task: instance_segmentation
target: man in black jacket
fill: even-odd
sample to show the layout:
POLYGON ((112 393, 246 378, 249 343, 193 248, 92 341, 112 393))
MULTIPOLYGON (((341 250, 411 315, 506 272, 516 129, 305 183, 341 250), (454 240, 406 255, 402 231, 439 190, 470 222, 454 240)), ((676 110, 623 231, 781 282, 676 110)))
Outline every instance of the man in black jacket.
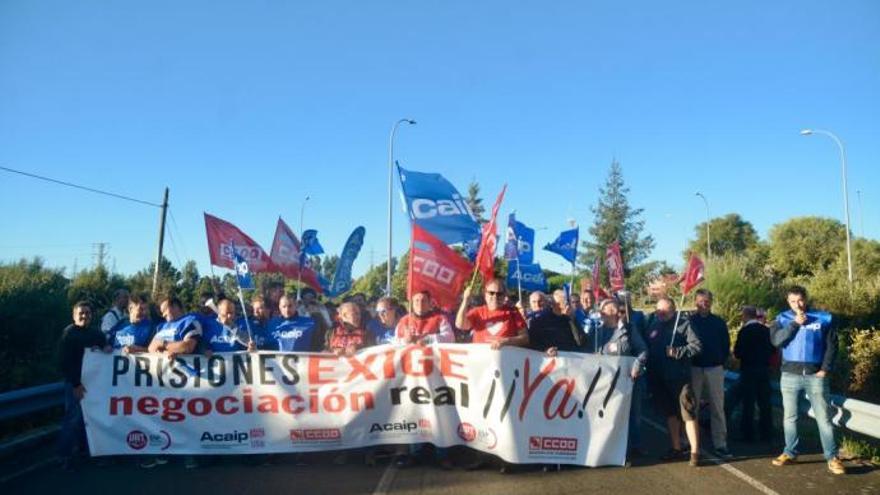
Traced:
POLYGON ((734 356, 740 360, 740 376, 739 385, 743 409, 740 429, 744 440, 749 442, 754 441, 754 409, 756 400, 759 411, 759 433, 762 441, 769 441, 771 437, 771 423, 769 361, 774 349, 770 341, 769 328, 759 321, 757 311, 754 306, 745 306, 742 310, 742 319, 744 323, 739 331, 734 350, 734 356))
POLYGON ((58 450, 63 469, 70 470, 75 447, 85 450, 87 446, 85 439, 85 427, 80 403, 87 391, 81 382, 81 371, 84 353, 86 348, 104 348, 106 344, 105 335, 97 328, 90 326, 92 319, 92 310, 88 302, 77 302, 73 308, 73 322, 63 330, 59 348, 60 366, 64 379, 65 412, 58 443, 58 450))
POLYGON ((583 343, 581 334, 572 320, 567 315, 554 312, 548 297, 538 290, 530 295, 530 299, 537 296, 540 301, 540 309, 532 314, 527 322, 529 341, 529 346, 533 349, 545 353, 549 356, 556 356, 558 351, 569 352, 582 352, 583 343))
POLYGON ((704 398, 709 406, 714 453, 721 458, 731 457, 727 447, 727 428, 724 407, 724 366, 730 354, 730 339, 727 324, 723 319, 711 312, 713 296, 708 289, 698 289, 695 293, 696 312, 689 317, 690 324, 702 344, 702 351, 692 359, 692 384, 697 407, 704 398))

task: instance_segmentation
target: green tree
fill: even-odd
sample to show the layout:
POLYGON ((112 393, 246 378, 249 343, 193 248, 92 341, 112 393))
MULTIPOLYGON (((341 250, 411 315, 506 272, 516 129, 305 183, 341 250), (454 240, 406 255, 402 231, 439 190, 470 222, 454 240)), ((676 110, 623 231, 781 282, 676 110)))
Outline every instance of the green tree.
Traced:
POLYGON ((381 297, 384 293, 386 280, 387 261, 375 266, 353 282, 352 289, 348 292, 357 293, 362 293, 366 295, 368 299, 381 297))
POLYGON ((466 203, 480 224, 484 223, 486 220, 483 216, 485 212, 485 208, 483 204, 483 200, 480 196, 480 187, 474 178, 468 186, 468 191, 466 201, 466 203))
POLYGON ((198 271, 196 262, 193 260, 189 260, 184 265, 180 273, 180 278, 177 293, 179 297, 186 307, 195 307, 198 305, 200 293, 199 288, 200 276, 198 271))
POLYGON ((335 275, 340 258, 339 255, 332 255, 330 256, 325 256, 322 261, 320 267, 322 276, 328 280, 332 281, 332 280, 335 275))
MULTIPOLYGON (((171 294, 177 295, 177 286, 181 278, 181 274, 164 255, 160 261, 159 277, 156 297, 171 294)), ((156 262, 152 262, 144 269, 131 276, 128 280, 129 290, 133 293, 151 295, 155 263, 156 262)))
POLYGON ((774 269, 784 278, 809 277, 821 270, 829 268, 838 258, 841 251, 845 251, 845 227, 837 220, 819 217, 797 217, 776 225, 770 231, 770 261, 774 269))
POLYGON ((96 318, 100 318, 113 302, 113 294, 117 289, 126 288, 126 281, 121 275, 111 274, 103 265, 99 265, 91 270, 82 270, 71 280, 68 291, 68 302, 72 304, 78 301, 84 300, 90 302, 96 318))
MULTIPOLYGON (((711 239, 711 249, 713 257, 719 257, 729 254, 740 254, 755 247, 759 241, 757 233, 752 224, 744 219, 738 214, 731 213, 721 217, 709 219, 709 235, 711 239)), ((696 239, 690 241, 687 251, 683 254, 686 259, 691 252, 698 253, 703 259, 707 259, 707 237, 706 222, 702 222, 695 227, 696 239)))

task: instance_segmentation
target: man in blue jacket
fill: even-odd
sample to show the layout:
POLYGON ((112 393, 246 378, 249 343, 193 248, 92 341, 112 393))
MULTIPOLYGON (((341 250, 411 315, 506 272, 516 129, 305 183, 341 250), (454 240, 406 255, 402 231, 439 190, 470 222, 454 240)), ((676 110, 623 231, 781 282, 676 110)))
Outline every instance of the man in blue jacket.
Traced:
POLYGON ((771 462, 776 466, 792 465, 797 460, 799 439, 797 431, 798 401, 802 391, 808 395, 817 424, 824 456, 828 464, 828 469, 834 474, 845 474, 845 468, 837 456, 837 446, 828 413, 829 391, 829 373, 832 369, 837 349, 837 333, 830 313, 807 308, 807 291, 798 285, 787 290, 787 303, 791 309, 778 315, 771 329, 771 343, 782 350, 782 374, 780 384, 783 399, 785 447, 783 453, 771 462))

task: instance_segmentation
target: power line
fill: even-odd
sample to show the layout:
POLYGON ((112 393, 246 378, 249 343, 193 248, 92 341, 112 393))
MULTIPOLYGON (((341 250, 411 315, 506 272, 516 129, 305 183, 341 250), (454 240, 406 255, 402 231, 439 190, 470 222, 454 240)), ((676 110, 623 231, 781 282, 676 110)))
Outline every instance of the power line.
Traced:
POLYGON ((118 194, 72 183, 51 178, 2 166, 0 166, 0 170, 18 174, 62 185, 112 197, 154 207, 162 208, 162 205, 118 194))

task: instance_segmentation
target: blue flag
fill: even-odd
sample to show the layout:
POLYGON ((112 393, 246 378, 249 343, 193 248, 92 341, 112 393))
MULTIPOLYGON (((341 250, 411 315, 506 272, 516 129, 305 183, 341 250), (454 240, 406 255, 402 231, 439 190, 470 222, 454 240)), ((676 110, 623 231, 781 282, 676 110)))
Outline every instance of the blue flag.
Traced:
POLYGON ((508 267, 507 286, 513 288, 517 287, 518 280, 521 276, 522 282, 522 288, 531 291, 536 290, 547 291, 547 282, 540 264, 523 264, 519 266, 519 274, 517 271, 517 263, 508 263, 508 267))
POLYGON ((301 246, 299 258, 299 263, 300 267, 308 267, 308 255, 315 256, 325 253, 317 238, 317 230, 309 229, 302 232, 301 246))
POLYGON ((478 236, 472 239, 466 241, 462 243, 463 250, 465 254, 468 258, 471 263, 475 262, 479 252, 479 248, 481 243, 482 238, 478 236))
POLYGON ((560 233, 556 240, 551 243, 544 246, 544 250, 552 252, 561 256, 571 263, 575 262, 576 258, 579 230, 577 227, 560 233))
POLYGON ((455 244, 468 242, 481 237, 480 225, 465 200, 451 183, 439 174, 408 171, 398 165, 398 169, 406 211, 412 220, 423 229, 446 244, 455 244))
POLYGON ((234 266, 238 283, 240 289, 253 289, 254 287, 252 278, 249 269, 248 264, 235 247, 233 242, 232 248, 234 259, 234 266))
POLYGON ((533 264, 534 256, 533 248, 534 244, 535 230, 528 227, 514 218, 514 214, 510 214, 507 233, 507 243, 505 246, 505 259, 512 260, 518 260, 522 265, 533 264))
POLYGON ((362 247, 366 230, 363 226, 359 226, 352 232, 345 245, 337 265, 333 280, 325 291, 328 297, 335 297, 349 290, 352 284, 352 278, 351 274, 352 266, 362 247))

